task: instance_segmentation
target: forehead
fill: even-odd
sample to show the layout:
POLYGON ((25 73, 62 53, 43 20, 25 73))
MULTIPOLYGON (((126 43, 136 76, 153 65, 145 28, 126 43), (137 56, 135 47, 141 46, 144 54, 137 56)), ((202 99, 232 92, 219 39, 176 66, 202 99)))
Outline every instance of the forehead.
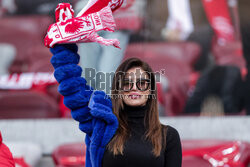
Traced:
POLYGON ((135 78, 146 78, 148 79, 149 77, 147 72, 145 71, 140 67, 134 67, 130 69, 126 72, 125 77, 126 78, 132 79, 135 78))

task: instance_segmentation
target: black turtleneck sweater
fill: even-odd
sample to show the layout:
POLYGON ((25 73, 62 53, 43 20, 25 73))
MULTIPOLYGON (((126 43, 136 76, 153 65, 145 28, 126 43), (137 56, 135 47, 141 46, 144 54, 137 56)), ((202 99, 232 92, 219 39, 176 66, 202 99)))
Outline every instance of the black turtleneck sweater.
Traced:
POLYGON ((125 111, 128 116, 128 124, 131 130, 131 135, 125 143, 124 147, 124 151, 123 155, 118 155, 114 156, 113 153, 106 149, 104 154, 102 163, 102 167, 181 167, 182 157, 182 152, 180 138, 177 130, 170 126, 167 126, 166 147, 162 151, 159 157, 155 157, 152 152, 152 146, 151 142, 144 140, 143 137, 145 133, 144 119, 145 113, 147 110, 147 106, 139 107, 133 107, 125 106, 125 111))

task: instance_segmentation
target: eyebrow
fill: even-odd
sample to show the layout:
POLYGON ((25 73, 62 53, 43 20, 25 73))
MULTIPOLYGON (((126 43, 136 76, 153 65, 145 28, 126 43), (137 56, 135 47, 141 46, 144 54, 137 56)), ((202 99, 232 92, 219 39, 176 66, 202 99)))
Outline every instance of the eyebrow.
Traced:
MULTIPOLYGON (((148 78, 139 78, 141 79, 137 79, 136 81, 141 80, 151 80, 148 78)), ((131 79, 127 78, 123 79, 126 81, 131 81, 131 79)))

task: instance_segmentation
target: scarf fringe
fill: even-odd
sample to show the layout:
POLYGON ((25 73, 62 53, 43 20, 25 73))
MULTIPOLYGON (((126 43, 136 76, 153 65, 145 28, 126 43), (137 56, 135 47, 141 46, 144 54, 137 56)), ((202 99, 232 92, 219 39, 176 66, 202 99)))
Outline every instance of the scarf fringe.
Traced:
POLYGON ((99 13, 102 21, 102 24, 104 28, 104 30, 112 32, 116 31, 115 30, 116 26, 112 13, 111 8, 108 6, 104 7, 99 13))

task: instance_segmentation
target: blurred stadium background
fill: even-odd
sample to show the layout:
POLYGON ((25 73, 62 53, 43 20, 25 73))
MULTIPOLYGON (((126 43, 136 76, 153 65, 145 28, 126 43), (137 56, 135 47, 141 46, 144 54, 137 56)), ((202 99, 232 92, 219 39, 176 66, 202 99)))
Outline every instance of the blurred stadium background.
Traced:
MULTIPOLYGON (((250 163, 250 117, 250 77, 249 73, 250 41, 250 0, 125 0, 125 7, 117 13, 115 18, 119 31, 130 31, 130 39, 122 60, 132 57, 138 57, 149 63, 155 71, 161 72, 160 80, 157 84, 159 112, 162 122, 176 127, 180 134, 183 146, 183 167, 239 167, 247 167, 250 163), (139 3, 143 7, 139 14, 131 14, 130 8, 139 3)), ((13 153, 18 166, 51 167, 75 167, 84 164, 84 135, 78 128, 77 122, 71 119, 70 111, 63 105, 63 98, 57 91, 58 85, 53 76, 53 69, 50 63, 51 53, 43 44, 48 26, 54 22, 54 10, 59 2, 70 2, 75 9, 80 0, 0 0, 0 130, 4 141, 13 153)))

